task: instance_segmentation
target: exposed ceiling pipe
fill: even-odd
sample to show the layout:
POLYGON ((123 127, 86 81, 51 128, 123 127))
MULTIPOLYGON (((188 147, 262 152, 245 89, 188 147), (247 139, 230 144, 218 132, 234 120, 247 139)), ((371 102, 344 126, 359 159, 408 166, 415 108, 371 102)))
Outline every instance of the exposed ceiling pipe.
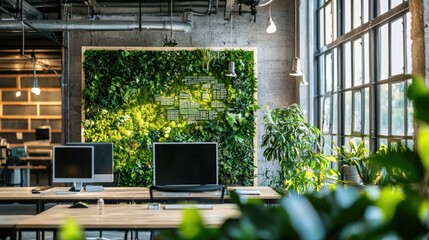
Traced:
MULTIPOLYGON (((126 31, 139 30, 139 21, 125 21, 103 20, 67 20, 69 21, 61 20, 29 20, 25 21, 34 28, 40 31, 60 31, 71 30, 94 31, 126 31)), ((175 31, 190 32, 192 29, 192 24, 190 23, 176 22, 168 23, 164 21, 160 22, 150 21, 145 22, 141 22, 141 28, 144 30, 166 30, 170 31, 172 29, 175 31)), ((17 21, 0 21, 0 31, 22 31, 22 24, 17 21)), ((25 30, 33 30, 29 27, 25 26, 25 30)))
MULTIPOLYGON (((43 13, 38 10, 34 7, 24 0, 20 0, 22 1, 22 7, 23 12, 27 19, 42 19, 43 13)), ((14 7, 16 7, 17 6, 18 0, 3 0, 14 7)), ((20 3, 21 5, 21 2, 20 3)))
POLYGON ((217 14, 219 6, 219 0, 208 0, 208 4, 207 9, 205 12, 202 12, 196 11, 190 8, 185 9, 184 11, 185 15, 187 13, 191 13, 196 16, 206 16, 212 14, 217 14))

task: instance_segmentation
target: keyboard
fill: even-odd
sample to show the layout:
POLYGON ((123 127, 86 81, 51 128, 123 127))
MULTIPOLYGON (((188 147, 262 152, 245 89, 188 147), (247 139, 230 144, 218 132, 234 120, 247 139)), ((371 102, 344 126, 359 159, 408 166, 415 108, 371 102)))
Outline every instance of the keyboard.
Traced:
POLYGON ((77 194, 80 192, 74 191, 58 191, 54 193, 61 195, 70 194, 77 194))
POLYGON ((213 209, 212 205, 208 204, 166 204, 164 207, 165 210, 174 210, 191 209, 210 210, 213 209))
POLYGON ((186 197, 190 196, 190 193, 188 192, 160 192, 161 197, 162 196, 169 197, 186 197))
POLYGON ((260 195, 260 191, 259 190, 243 189, 237 189, 234 191, 238 194, 245 195, 260 195))
POLYGON ((34 194, 36 194, 48 192, 54 187, 52 186, 40 186, 42 187, 37 187, 32 189, 31 192, 34 194))

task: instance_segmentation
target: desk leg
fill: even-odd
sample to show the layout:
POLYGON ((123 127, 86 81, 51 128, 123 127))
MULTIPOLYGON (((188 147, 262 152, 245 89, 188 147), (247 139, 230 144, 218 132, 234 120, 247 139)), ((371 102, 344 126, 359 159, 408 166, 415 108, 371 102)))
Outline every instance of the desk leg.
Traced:
POLYGON ((21 169, 21 185, 27 187, 31 186, 30 185, 30 169, 28 168, 24 168, 26 169, 21 169))
POLYGON ((51 185, 52 185, 52 163, 50 162, 49 161, 47 166, 48 174, 48 184, 51 185))
POLYGON ((37 214, 43 211, 44 211, 44 202, 43 202, 39 199, 36 204, 36 212, 37 214))

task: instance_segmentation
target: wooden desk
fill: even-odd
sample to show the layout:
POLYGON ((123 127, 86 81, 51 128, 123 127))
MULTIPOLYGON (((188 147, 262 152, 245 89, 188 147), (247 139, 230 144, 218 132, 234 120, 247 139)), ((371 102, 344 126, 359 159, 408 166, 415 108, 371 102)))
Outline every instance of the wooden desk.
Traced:
POLYGON ((32 187, 0 187, 0 203, 5 204, 19 203, 24 204, 34 204, 36 213, 40 212, 39 195, 37 194, 32 194, 31 191, 32 187))
POLYGON ((44 211, 46 203, 69 202, 67 203, 82 201, 89 203, 96 203, 98 199, 102 198, 106 203, 133 203, 135 200, 135 195, 140 192, 147 192, 146 198, 149 199, 149 194, 147 188, 137 187, 105 187, 103 191, 99 192, 88 192, 84 191, 74 194, 63 194, 60 192, 67 192, 70 187, 56 187, 45 193, 39 194, 40 196, 39 200, 40 202, 41 211, 44 211))
MULTIPOLYGON (((95 203, 99 198, 103 198, 106 203, 115 203, 119 202, 130 203, 146 203, 150 201, 149 190, 145 187, 105 187, 103 192, 89 192, 83 191, 77 194, 56 194, 60 191, 68 191, 69 187, 56 187, 45 193, 39 194, 32 194, 30 190, 34 187, 0 187, 0 203, 11 203, 15 202, 22 203, 32 203, 37 204, 37 212, 44 211, 44 205, 47 203, 66 202, 85 201, 91 203, 95 203)), ((268 187, 260 186, 262 187, 228 187, 229 190, 234 189, 255 189, 260 191, 261 195, 247 195, 248 198, 259 199, 267 203, 274 203, 282 197, 276 192, 268 187)), ((200 195, 205 193, 193 193, 189 196, 195 196, 200 195)), ((230 200, 230 196, 225 194, 225 199, 226 201, 230 200)), ((213 194, 213 198, 217 198, 220 196, 214 195, 217 193, 210 193, 213 194)), ((188 197, 178 196, 182 199, 189 199, 188 197)), ((203 197, 207 198, 207 194, 203 197)))
POLYGON ((32 187, 0 187, 0 203, 11 203, 15 202, 22 203, 31 202, 36 203, 39 199, 39 194, 32 194, 30 190, 34 188, 32 187))
MULTIPOLYGON (((148 210, 147 204, 106 204, 105 207, 104 215, 97 215, 97 205, 90 205, 89 208, 69 208, 69 205, 58 205, 28 219, 18 222, 15 228, 19 231, 40 230, 51 230, 56 231, 64 222, 67 217, 71 217, 77 221, 85 230, 142 230, 171 229, 176 229, 182 221, 183 210, 164 210, 162 207, 161 210, 148 210)), ((212 210, 199 210, 207 226, 214 227, 218 227, 228 218, 238 217, 240 213, 235 204, 214 204, 212 210)))
POLYGON ((11 240, 17 239, 16 238, 16 224, 19 222, 27 219, 33 217, 33 215, 0 215, 0 239, 4 239, 8 236, 9 236, 11 240))

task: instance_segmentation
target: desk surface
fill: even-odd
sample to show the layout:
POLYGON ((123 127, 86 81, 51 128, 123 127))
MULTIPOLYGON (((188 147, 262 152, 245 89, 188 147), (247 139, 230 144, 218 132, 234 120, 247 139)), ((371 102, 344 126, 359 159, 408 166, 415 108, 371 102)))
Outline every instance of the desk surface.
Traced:
MULTIPOLYGON (((148 204, 105 204, 105 211, 104 215, 97 215, 97 205, 90 205, 89 208, 69 208, 69 205, 57 205, 35 216, 19 222, 15 227, 19 230, 31 229, 34 230, 42 230, 57 229, 62 224, 67 217, 71 217, 77 221, 83 228, 88 229, 173 229, 178 227, 182 220, 183 214, 183 210, 148 210, 148 204)), ((241 213, 234 204, 214 204, 212 210, 199 210, 207 226, 216 227, 220 226, 227 218, 238 217, 241 213)))
MULTIPOLYGON (((0 201, 26 201, 31 200, 36 201, 40 200, 45 202, 58 201, 76 201, 80 200, 85 201, 95 200, 102 198, 106 200, 119 201, 146 202, 150 201, 149 190, 145 187, 105 187, 103 192, 89 192, 83 191, 77 194, 57 194, 57 192, 63 192, 68 190, 68 187, 55 187, 46 193, 38 194, 32 194, 31 191, 34 187, 0 187, 0 201)), ((243 187, 228 187, 229 190, 234 189, 246 189, 259 190, 261 194, 259 195, 248 195, 247 198, 259 199, 267 201, 274 201, 280 199, 280 195, 269 187, 264 186, 256 187, 243 187)), ((201 193, 190 193, 189 197, 201 197, 201 193)), ((215 192, 209 194, 213 194, 213 198, 218 197, 215 192)), ((225 199, 227 200, 231 197, 225 194, 225 199)), ((179 195, 178 197, 182 198, 184 197, 179 195)), ((203 196, 207 198, 207 195, 203 196)))
POLYGON ((35 215, 0 215, 0 228, 14 228, 18 222, 28 219, 34 216, 35 215))
POLYGON ((0 187, 0 201, 17 201, 17 202, 29 200, 37 201, 40 197, 35 194, 30 193, 32 188, 33 190, 33 187, 0 187))
MULTIPOLYGON (((256 190, 260 192, 260 194, 258 195, 246 195, 247 197, 252 199, 269 200, 279 200, 281 197, 282 196, 271 188, 267 186, 233 186, 235 187, 230 186, 226 188, 229 190, 227 191, 236 190, 234 189, 247 190, 256 190)), ((228 198, 231 196, 227 195, 225 197, 226 199, 230 199, 228 198)))
POLYGON ((70 187, 54 187, 50 191, 40 194, 40 200, 45 201, 54 201, 58 200, 73 201, 82 201, 97 200, 101 198, 105 200, 126 201, 133 201, 136 194, 149 195, 148 189, 143 187, 105 187, 103 191, 99 192, 88 192, 84 191, 74 194, 63 194, 63 192, 67 192, 70 187))

